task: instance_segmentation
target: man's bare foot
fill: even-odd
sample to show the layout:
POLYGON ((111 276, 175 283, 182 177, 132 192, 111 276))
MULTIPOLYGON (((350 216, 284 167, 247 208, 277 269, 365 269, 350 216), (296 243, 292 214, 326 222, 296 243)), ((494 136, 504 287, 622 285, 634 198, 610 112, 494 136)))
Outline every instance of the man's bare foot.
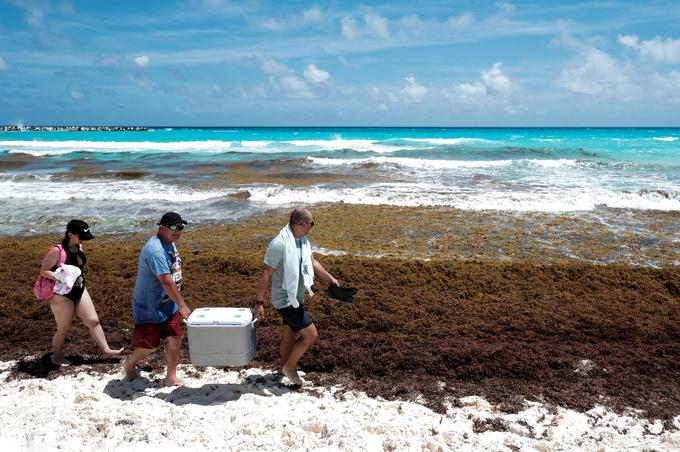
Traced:
POLYGON ((132 368, 129 365, 129 361, 127 358, 123 363, 123 368, 125 375, 124 381, 132 381, 136 379, 137 378, 141 377, 137 368, 136 367, 132 368))
POLYGON ((186 383, 183 379, 176 377, 172 378, 166 378, 165 386, 182 386, 186 383))
POLYGON ((103 352, 103 354, 102 354, 104 359, 112 358, 118 356, 120 356, 124 350, 124 348, 121 348, 117 350, 108 349, 110 350, 103 352))
POLYGON ((60 366, 67 366, 72 364, 71 362, 63 357, 56 357, 53 353, 50 357, 50 360, 53 365, 60 366))
POLYGON ((281 373, 287 378, 295 385, 302 385, 303 381, 299 375, 296 370, 290 371, 284 367, 281 369, 281 373))

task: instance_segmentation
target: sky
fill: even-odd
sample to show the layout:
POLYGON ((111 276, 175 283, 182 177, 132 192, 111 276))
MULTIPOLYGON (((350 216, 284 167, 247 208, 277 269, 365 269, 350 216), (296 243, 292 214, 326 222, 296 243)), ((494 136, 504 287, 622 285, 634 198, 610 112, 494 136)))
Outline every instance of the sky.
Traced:
POLYGON ((311 2, 208 0, 112 1, 0 0, 0 124, 52 125, 259 126, 680 126, 680 6, 676 0, 528 1, 351 1, 311 2))

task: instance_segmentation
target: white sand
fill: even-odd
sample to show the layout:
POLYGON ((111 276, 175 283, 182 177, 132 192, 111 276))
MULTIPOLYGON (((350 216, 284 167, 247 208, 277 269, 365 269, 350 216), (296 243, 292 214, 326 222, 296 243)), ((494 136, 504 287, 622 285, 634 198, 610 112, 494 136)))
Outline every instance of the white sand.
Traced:
POLYGON ((444 416, 415 403, 376 400, 357 393, 343 393, 336 388, 321 388, 306 384, 301 391, 293 391, 276 381, 270 372, 255 368, 240 372, 209 368, 196 377, 193 366, 179 366, 187 381, 186 387, 164 388, 161 376, 142 375, 146 377, 131 383, 121 382, 122 374, 119 368, 112 368, 109 374, 88 373, 86 367, 76 376, 61 376, 53 380, 31 379, 8 381, 6 375, 15 362, 0 362, 0 448, 3 452, 18 450, 131 451, 248 450, 326 450, 382 451, 517 450, 529 451, 578 450, 590 451, 651 450, 680 450, 680 416, 675 418, 673 431, 665 430, 662 422, 642 419, 632 413, 621 417, 599 406, 585 413, 528 403, 522 412, 515 414, 501 413, 481 398, 469 397, 462 400, 462 408, 450 407, 444 416), (498 430, 478 428, 492 423, 498 430))

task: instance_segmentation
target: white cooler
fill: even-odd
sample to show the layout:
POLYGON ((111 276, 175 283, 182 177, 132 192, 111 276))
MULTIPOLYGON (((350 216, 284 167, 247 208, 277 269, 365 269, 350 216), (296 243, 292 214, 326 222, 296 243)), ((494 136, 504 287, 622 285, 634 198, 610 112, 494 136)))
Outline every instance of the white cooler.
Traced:
POLYGON ((256 321, 251 310, 247 308, 217 307, 205 307, 194 310, 187 320, 188 339, 190 360, 194 365, 203 366, 242 366, 250 362, 255 353, 255 327, 256 321))

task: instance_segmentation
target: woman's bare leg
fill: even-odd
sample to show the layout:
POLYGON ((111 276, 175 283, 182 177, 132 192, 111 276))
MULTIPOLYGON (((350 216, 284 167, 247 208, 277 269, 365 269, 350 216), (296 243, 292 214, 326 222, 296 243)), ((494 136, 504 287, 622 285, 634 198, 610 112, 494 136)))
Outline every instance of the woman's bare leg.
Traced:
POLYGON ((93 303, 86 288, 76 306, 76 314, 88 328, 93 339, 106 358, 120 355, 124 349, 112 350, 108 344, 93 303))
POLYGON ((65 340, 72 323, 75 307, 74 303, 69 299, 63 296, 55 294, 50 300, 50 307, 54 316, 57 325, 57 329, 52 340, 52 362, 55 364, 62 364, 64 361, 63 348, 65 340))

